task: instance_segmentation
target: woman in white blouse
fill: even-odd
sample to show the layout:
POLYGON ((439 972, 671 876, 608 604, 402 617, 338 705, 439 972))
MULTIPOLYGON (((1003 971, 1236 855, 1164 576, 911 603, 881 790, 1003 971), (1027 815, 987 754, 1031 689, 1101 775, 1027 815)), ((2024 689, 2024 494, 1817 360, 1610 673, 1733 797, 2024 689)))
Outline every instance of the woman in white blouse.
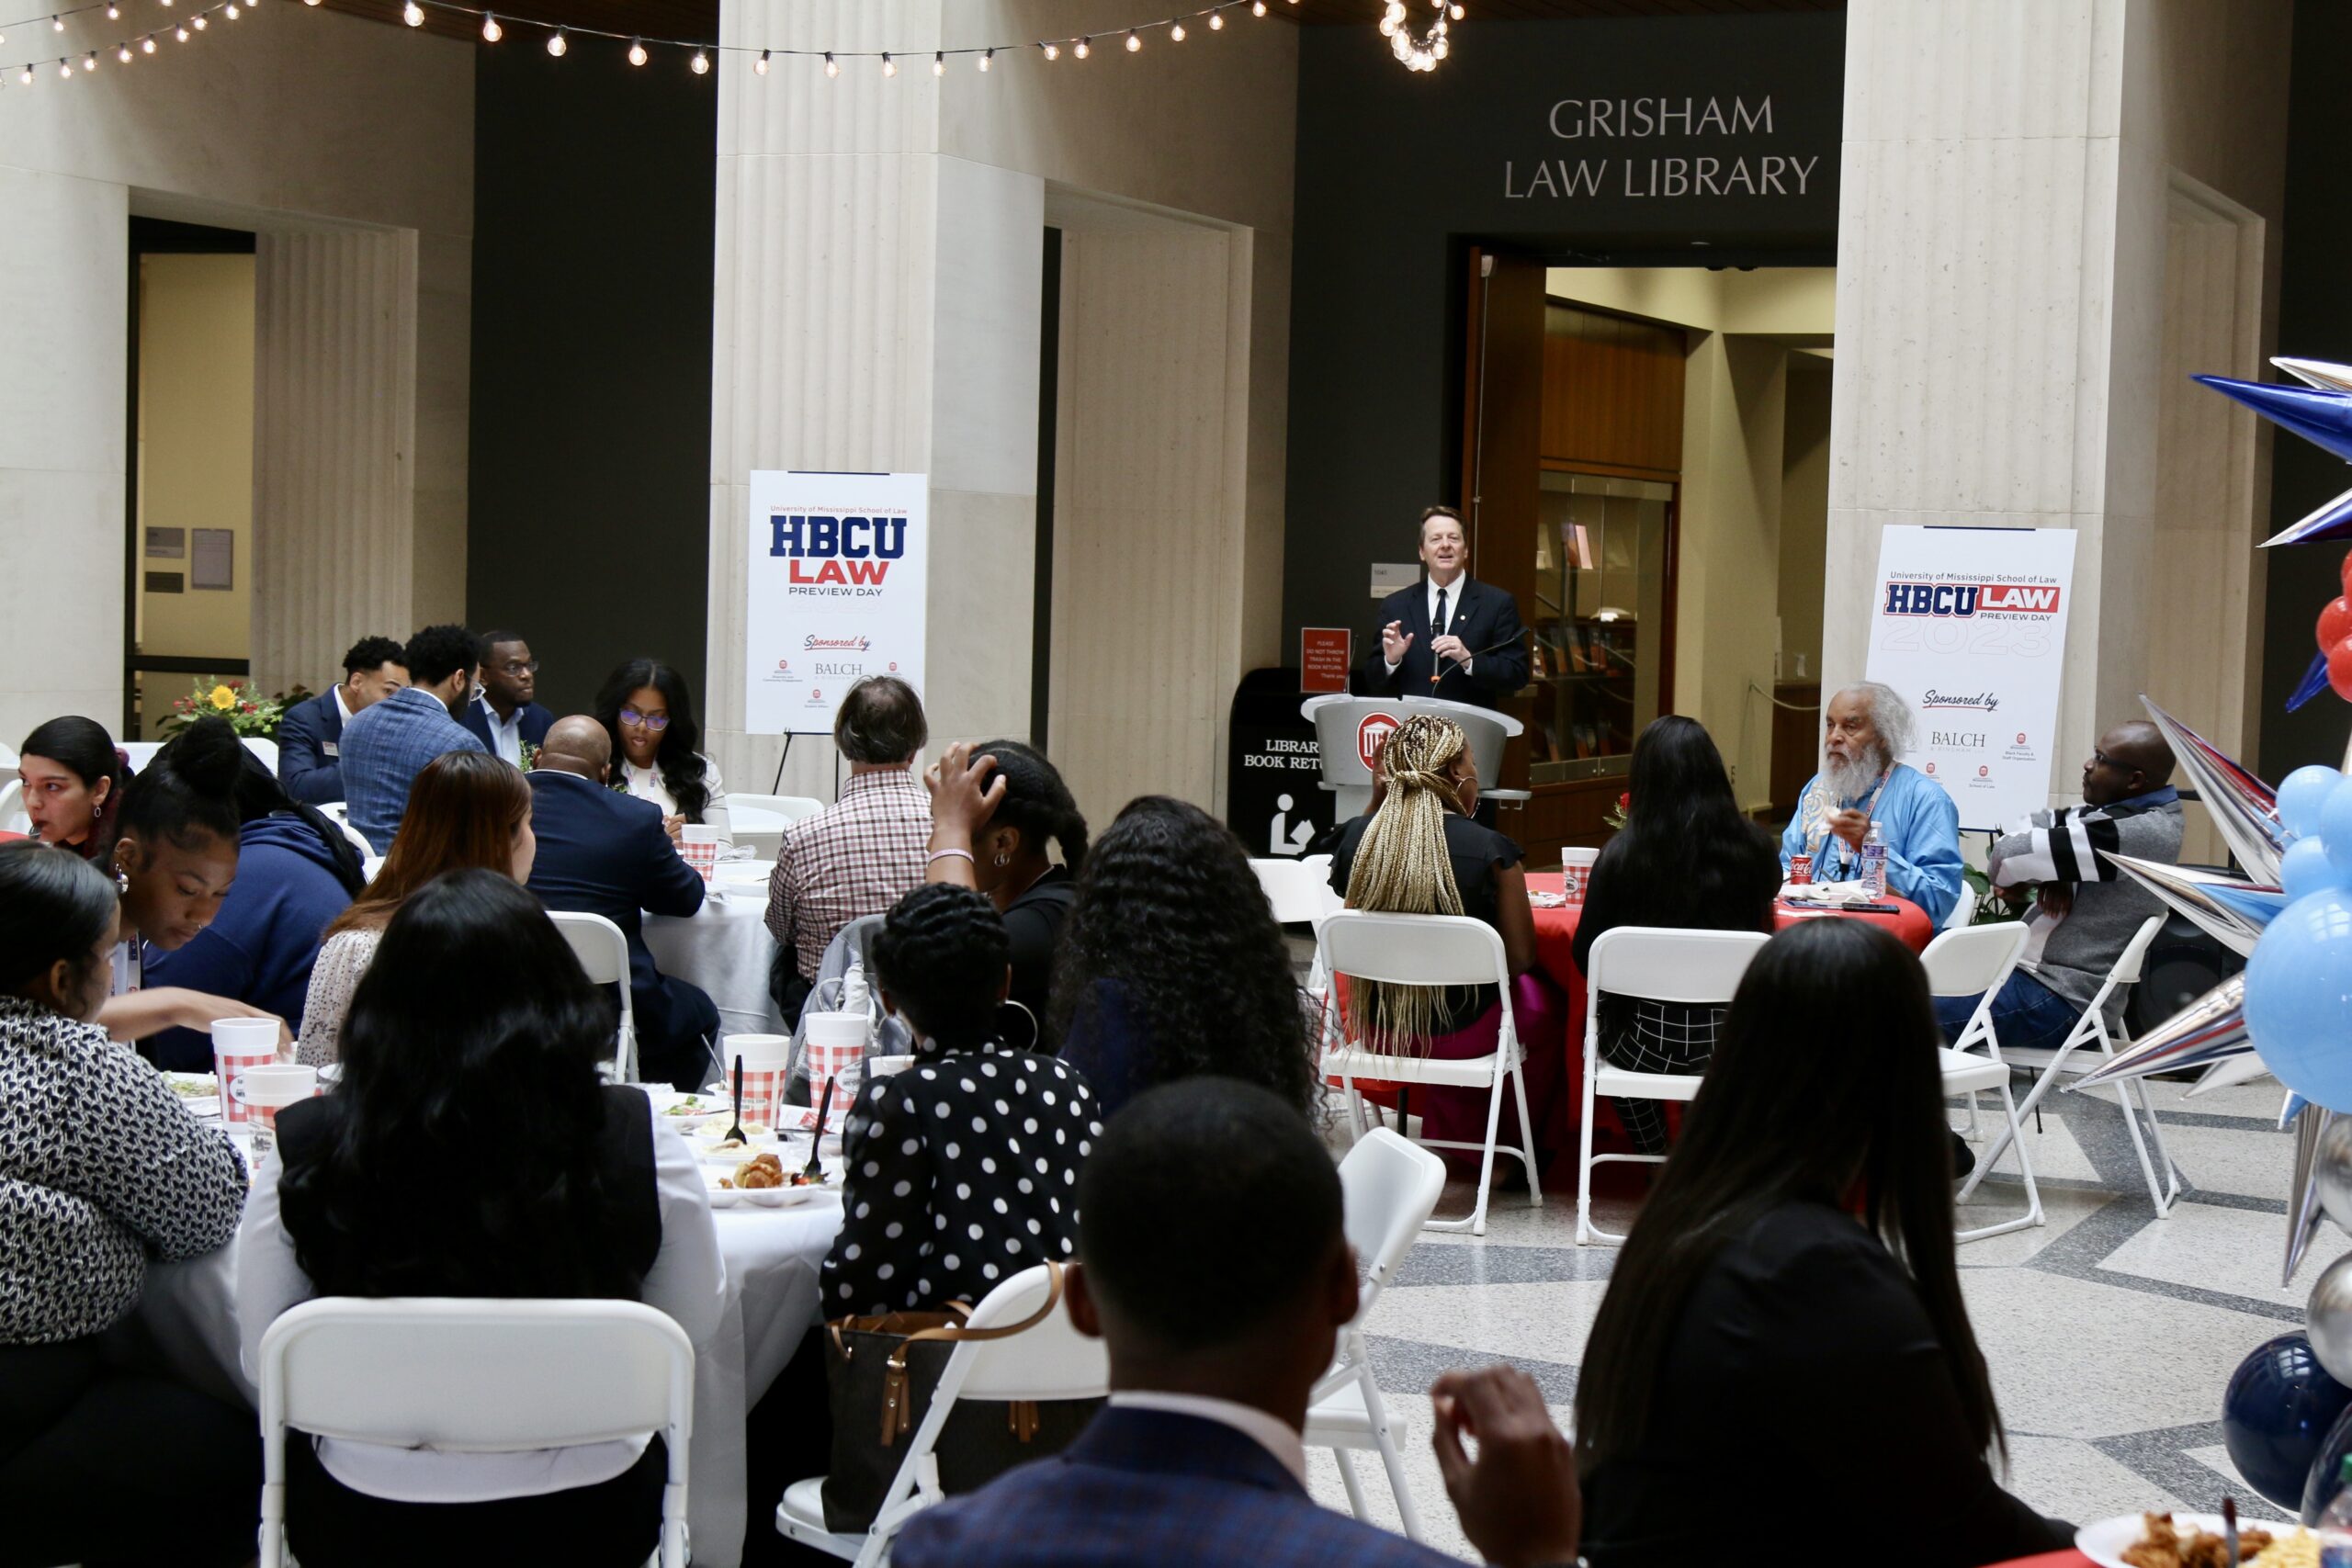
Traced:
POLYGON ((636 659, 619 668, 606 681, 596 701, 595 716, 611 735, 615 762, 613 784, 660 807, 673 841, 687 825, 713 827, 724 837, 729 829, 724 786, 716 762, 698 750, 699 732, 690 691, 677 671, 650 659, 636 659))
MULTIPOLYGON (((611 1039, 610 1010, 535 897, 500 873, 469 869, 446 874, 409 897, 388 924, 345 1021, 338 1091, 279 1113, 277 1150, 258 1170, 240 1235, 236 1296, 246 1369, 256 1369, 262 1335, 280 1314, 315 1295, 639 1300, 671 1315, 704 1354, 719 1325, 724 1272, 695 1156, 637 1088, 602 1085, 596 1069, 611 1039)), ((572 1447, 493 1455, 293 1436, 288 1444, 288 1540, 306 1568, 351 1563, 512 1561, 635 1568, 655 1549, 667 1461, 659 1435, 572 1447)))
POLYGON ((296 1051, 299 1061, 320 1066, 340 1059, 340 1035, 356 987, 371 964, 388 922, 418 889, 447 872, 473 867, 503 873, 519 885, 529 876, 537 848, 531 824, 532 795, 521 772, 484 752, 452 752, 436 759, 416 775, 401 827, 376 878, 343 913, 328 925, 306 997, 296 1051))

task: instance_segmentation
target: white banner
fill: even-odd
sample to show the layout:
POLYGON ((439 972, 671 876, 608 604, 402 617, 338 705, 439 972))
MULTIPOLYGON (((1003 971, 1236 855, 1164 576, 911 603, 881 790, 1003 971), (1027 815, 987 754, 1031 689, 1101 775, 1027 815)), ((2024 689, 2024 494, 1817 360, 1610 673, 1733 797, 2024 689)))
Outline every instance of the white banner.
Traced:
POLYGON ((1997 829, 2048 804, 2076 535, 2066 529, 1892 526, 1883 529, 1868 654, 1868 678, 1889 685, 1910 702, 1917 719, 1917 750, 1905 760, 1944 785, 1957 802, 1963 829, 1997 829))
POLYGON ((841 696, 862 676, 890 672, 922 691, 925 628, 927 475, 890 473, 838 473, 764 470, 750 472, 746 587, 746 731, 753 734, 830 733, 841 696))

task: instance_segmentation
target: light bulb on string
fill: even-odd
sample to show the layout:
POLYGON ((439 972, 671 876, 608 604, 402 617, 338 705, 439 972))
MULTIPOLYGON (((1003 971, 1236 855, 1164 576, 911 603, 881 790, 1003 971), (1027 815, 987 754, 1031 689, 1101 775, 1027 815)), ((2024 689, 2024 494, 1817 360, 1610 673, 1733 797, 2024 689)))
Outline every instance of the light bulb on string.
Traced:
POLYGON ((1073 48, 1073 56, 1082 60, 1089 57, 1091 51, 1091 39, 1081 37, 1073 48))
POLYGON ((1267 8, 1263 0, 1253 0, 1251 10, 1253 17, 1263 18, 1267 13, 1267 8))
POLYGON ((944 51, 934 51, 933 72, 934 77, 944 77, 945 71, 944 51))
POLYGON ((155 52, 155 40, 152 34, 141 39, 141 52, 152 55, 155 52))
POLYGON ((1042 51, 1045 59, 1049 62, 1057 60, 1060 52, 1058 45, 1050 41, 1042 45, 1042 51))
POLYGON ((1221 10, 1212 12, 1209 20, 1209 25, 1212 30, 1222 30, 1225 25, 1221 10))
POLYGON ((61 16, 52 16, 52 30, 61 33, 66 29, 61 16))
POLYGON ((831 51, 826 51, 824 58, 825 62, 825 73, 830 78, 837 77, 839 73, 839 67, 831 51))
POLYGON ((756 73, 763 77, 769 73, 771 59, 771 51, 763 49, 753 67, 756 73))
POLYGON ((990 69, 994 51, 993 48, 989 48, 982 52, 976 62, 977 69, 984 73, 990 69))
POLYGON ((191 35, 187 26, 182 26, 175 30, 175 36, 176 40, 184 43, 189 41, 191 35))
POLYGON ((415 0, 407 0, 401 14, 404 23, 413 28, 421 27, 425 19, 424 12, 415 0))
POLYGON ((83 68, 85 73, 94 73, 97 68, 97 60, 94 52, 86 55, 83 63, 83 68))
POLYGON ((134 58, 129 44, 125 43, 118 47, 117 57, 119 62, 126 64, 130 63, 134 58))
POLYGON ((486 13, 481 31, 485 43, 496 43, 503 38, 503 28, 493 15, 486 13))
POLYGON ((548 41, 546 47, 548 53, 554 57, 560 58, 567 53, 569 45, 565 31, 560 27, 548 41))
POLYGON ((891 55, 887 51, 881 54, 881 72, 886 78, 894 77, 898 73, 897 65, 891 55))
POLYGON ((34 80, 34 68, 28 63, 23 67, 19 76, 20 85, 30 86, 34 80))
POLYGON ((1171 24, 1170 35, 1170 40, 1176 42, 1181 42, 1188 36, 1187 30, 1180 20, 1171 24))
POLYGON ((649 56, 640 39, 632 39, 627 55, 628 62, 635 67, 642 67, 647 63, 649 56))
POLYGON ((1450 6, 1451 18, 1454 20, 1463 20, 1466 13, 1464 5, 1455 4, 1450 6))
POLYGON ((204 30, 209 26, 209 18, 205 14, 199 13, 191 18, 191 25, 198 31, 204 30))
POLYGON ((61 80, 70 82, 73 78, 73 72, 70 62, 61 59, 58 65, 59 76, 61 80))
POLYGON ((106 8, 106 15, 109 20, 119 19, 120 15, 119 6, 110 0, 106 8))
POLYGON ((225 6, 224 14, 227 19, 233 20, 238 18, 242 13, 240 6, 232 1, 225 6))
POLYGON ((1128 52, 1132 53, 1139 51, 1142 47, 1142 42, 1137 33, 1132 29, 1126 34, 1125 46, 1128 52))
POLYGON ((707 53, 698 48, 690 62, 690 68, 696 75, 707 74, 709 69, 709 62, 707 53))

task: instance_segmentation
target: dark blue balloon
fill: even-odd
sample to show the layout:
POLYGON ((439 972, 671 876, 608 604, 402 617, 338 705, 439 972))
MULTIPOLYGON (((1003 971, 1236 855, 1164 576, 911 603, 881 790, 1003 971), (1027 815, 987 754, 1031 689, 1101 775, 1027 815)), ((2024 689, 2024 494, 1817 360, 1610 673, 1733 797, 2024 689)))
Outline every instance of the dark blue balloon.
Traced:
POLYGON ((2321 1512, 2343 1484, 2342 1473, 2345 1456, 2352 1451, 2352 1404, 2347 1406, 2321 1441, 2307 1472, 2302 1494, 2300 1518, 2307 1527, 2315 1524, 2321 1512))
MULTIPOLYGON (((2335 1382, 2320 1365, 2304 1333, 2295 1332, 2267 1341, 2249 1354, 2230 1379, 2224 1395, 2222 1422, 2226 1450, 2239 1472, 2261 1495, 2282 1509, 2298 1510, 2303 1504, 2307 1478, 2337 1421, 2352 1404, 2352 1390, 2335 1382)), ((2342 1434, 2352 1443, 2352 1427, 2342 1434)))

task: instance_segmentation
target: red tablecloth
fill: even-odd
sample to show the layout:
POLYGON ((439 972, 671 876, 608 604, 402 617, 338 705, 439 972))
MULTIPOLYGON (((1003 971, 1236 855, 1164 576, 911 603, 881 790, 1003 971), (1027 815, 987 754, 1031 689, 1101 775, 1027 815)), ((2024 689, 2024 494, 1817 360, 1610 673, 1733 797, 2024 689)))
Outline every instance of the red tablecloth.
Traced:
MULTIPOLYGON (((1573 961, 1573 945, 1583 906, 1573 904, 1550 908, 1537 908, 1532 911, 1540 963, 1571 996, 1575 1006, 1571 1044, 1580 1054, 1584 982, 1573 961)), ((1889 893, 1883 901, 1898 907, 1898 914, 1847 913, 1793 908, 1784 904, 1775 904, 1775 926, 1781 929, 1808 919, 1833 918, 1868 920, 1888 929, 1916 953, 1923 951, 1935 935, 1934 924, 1919 906, 1889 893)), ((1529 873, 1525 880, 1531 892, 1559 893, 1563 884, 1559 873, 1529 873)))

